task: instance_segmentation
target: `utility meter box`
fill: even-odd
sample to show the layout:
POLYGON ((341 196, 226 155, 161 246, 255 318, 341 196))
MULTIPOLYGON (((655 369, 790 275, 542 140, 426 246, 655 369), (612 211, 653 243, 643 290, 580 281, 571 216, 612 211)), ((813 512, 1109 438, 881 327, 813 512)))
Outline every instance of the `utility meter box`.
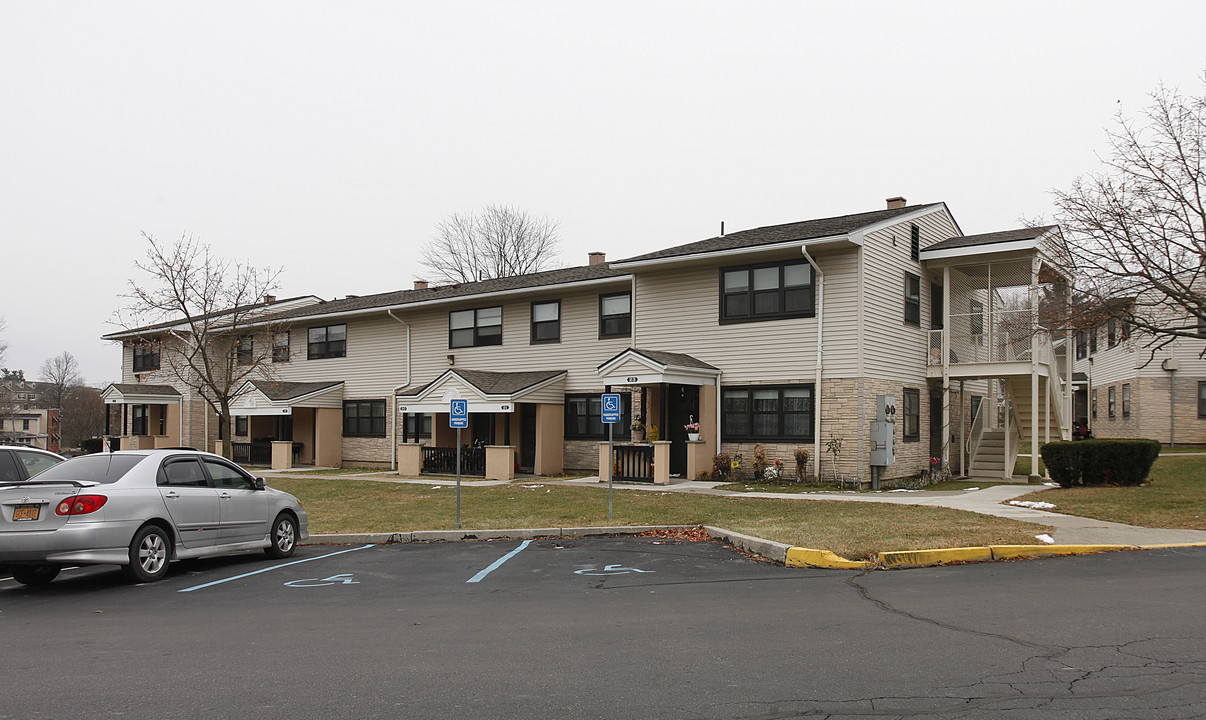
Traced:
POLYGON ((895 396, 889 395, 877 395, 877 410, 876 421, 894 423, 896 414, 896 400, 895 396))
POLYGON ((877 421, 871 423, 871 436, 870 465, 875 466, 889 466, 895 462, 894 450, 895 422, 877 421))

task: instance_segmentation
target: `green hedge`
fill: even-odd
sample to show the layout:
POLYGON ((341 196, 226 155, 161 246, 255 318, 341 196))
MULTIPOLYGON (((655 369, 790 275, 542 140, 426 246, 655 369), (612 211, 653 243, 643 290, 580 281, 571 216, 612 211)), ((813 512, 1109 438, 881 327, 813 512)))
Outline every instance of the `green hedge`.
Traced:
POLYGON ((1063 487, 1071 487, 1075 485, 1098 486, 1105 485, 1131 486, 1143 484, 1148 478, 1151 468, 1161 449, 1159 441, 1147 439, 1094 439, 1081 441, 1047 443, 1040 448, 1040 453, 1052 478, 1063 487))

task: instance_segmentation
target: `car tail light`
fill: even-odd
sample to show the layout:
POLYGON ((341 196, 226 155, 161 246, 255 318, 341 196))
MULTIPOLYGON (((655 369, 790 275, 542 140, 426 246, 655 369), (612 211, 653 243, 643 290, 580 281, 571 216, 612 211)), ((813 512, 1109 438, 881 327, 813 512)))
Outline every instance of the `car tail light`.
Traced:
POLYGON ((88 514, 94 512, 102 507, 107 501, 107 497, 102 495, 78 495, 61 502, 56 508, 56 514, 61 516, 80 515, 88 514))

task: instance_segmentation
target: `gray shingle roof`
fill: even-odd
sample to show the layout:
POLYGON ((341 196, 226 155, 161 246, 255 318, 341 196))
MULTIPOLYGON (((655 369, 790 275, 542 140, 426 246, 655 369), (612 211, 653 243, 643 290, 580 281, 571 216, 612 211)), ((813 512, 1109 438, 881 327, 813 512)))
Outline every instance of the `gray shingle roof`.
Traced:
POLYGON ((455 374, 486 395, 511 395, 543 382, 565 374, 564 370, 514 372, 500 372, 460 369, 447 371, 427 384, 411 386, 398 391, 397 396, 416 396, 448 374, 455 374))
POLYGON ((624 276, 629 274, 612 268, 608 262, 599 264, 559 269, 518 276, 494 279, 414 290, 405 290, 333 300, 311 305, 274 315, 274 319, 286 320, 292 318, 316 315, 335 314, 477 295, 504 291, 524 289, 624 276))
POLYGON ((254 380, 250 383, 269 399, 273 401, 285 401, 301 397, 325 389, 344 384, 340 381, 322 382, 282 382, 267 380, 254 380))
POLYGON ((905 214, 940 206, 941 202, 922 205, 853 214, 764 227, 732 233, 616 261, 616 265, 631 262, 667 258, 798 241, 841 235, 905 214))
POLYGON ((631 351, 642 355, 663 365, 669 366, 690 367, 713 370, 718 369, 707 363, 685 354, 661 351, 645 350, 632 347, 631 351))
POLYGON ((927 251, 974 247, 1002 243, 1035 239, 1058 226, 1040 226, 1042 227, 1026 228, 975 235, 964 236, 952 238, 930 245, 922 249, 923 253, 927 251))
POLYGON ((177 389, 169 385, 133 384, 123 384, 115 383, 108 386, 115 389, 122 394, 127 394, 157 396, 171 396, 178 397, 182 395, 177 389))

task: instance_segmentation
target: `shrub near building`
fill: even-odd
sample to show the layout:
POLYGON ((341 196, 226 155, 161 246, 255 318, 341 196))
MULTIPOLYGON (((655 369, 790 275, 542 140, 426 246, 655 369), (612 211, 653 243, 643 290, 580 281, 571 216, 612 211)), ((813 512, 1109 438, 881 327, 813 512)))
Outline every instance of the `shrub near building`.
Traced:
POLYGON ((1076 485, 1095 486, 1109 485, 1132 486, 1143 484, 1148 479, 1151 468, 1161 449, 1159 441, 1148 439, 1096 439, 1076 442, 1054 442, 1043 445, 1039 451, 1052 478, 1063 487, 1071 487, 1076 485))

